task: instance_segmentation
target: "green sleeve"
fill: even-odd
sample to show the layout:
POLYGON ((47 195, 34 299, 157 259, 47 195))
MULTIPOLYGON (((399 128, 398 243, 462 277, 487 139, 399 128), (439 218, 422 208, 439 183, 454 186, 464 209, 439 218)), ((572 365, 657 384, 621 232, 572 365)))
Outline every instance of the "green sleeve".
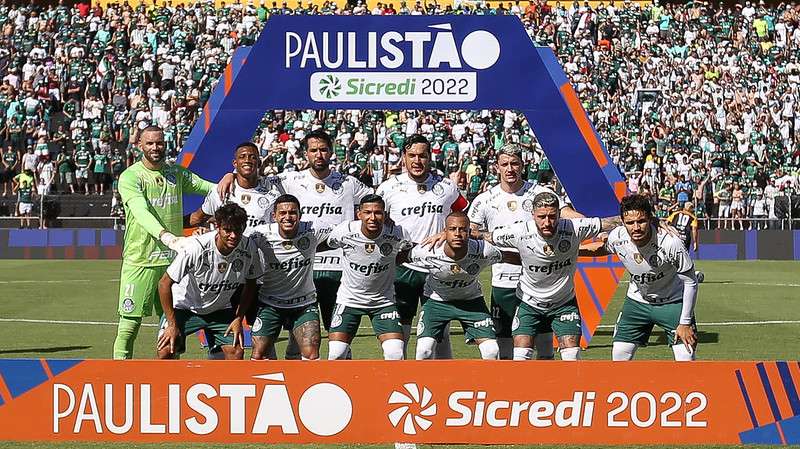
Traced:
POLYGON ((184 176, 181 178, 184 180, 183 191, 184 193, 197 194, 205 196, 215 188, 216 184, 210 182, 203 179, 189 170, 184 169, 184 176))
POLYGON ((124 204, 128 207, 128 209, 145 231, 157 239, 160 237, 160 233, 165 229, 156 217, 149 210, 147 201, 144 196, 144 188, 138 184, 135 172, 125 171, 120 177, 118 187, 119 192, 124 204))

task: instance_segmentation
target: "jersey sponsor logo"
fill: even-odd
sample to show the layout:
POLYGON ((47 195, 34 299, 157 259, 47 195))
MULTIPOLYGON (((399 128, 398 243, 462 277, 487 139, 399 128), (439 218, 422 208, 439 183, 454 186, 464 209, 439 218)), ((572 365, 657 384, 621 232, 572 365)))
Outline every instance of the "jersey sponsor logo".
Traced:
POLYGON ((124 299, 122 303, 122 308, 123 312, 127 313, 131 313, 134 310, 135 304, 134 300, 131 298, 124 298, 124 299))
POLYGON ((558 248, 560 252, 567 252, 571 247, 571 242, 568 240, 561 240, 558 244, 558 248))
POLYGON ((365 243, 365 250, 367 254, 370 254, 374 252, 375 248, 375 243, 365 243))
POLYGON ((297 242, 297 246, 299 250, 303 251, 308 249, 310 245, 310 242, 308 237, 305 236, 300 238, 297 242))
POLYGON ((265 224, 268 222, 260 217, 252 216, 248 215, 248 225, 249 227, 253 227, 265 224))
POLYGON ((466 288, 475 283, 475 277, 467 280, 463 280, 439 281, 442 285, 453 289, 460 288, 466 288))
POLYGON ((165 180, 171 184, 175 185, 176 183, 176 177, 175 173, 171 172, 172 171, 167 171, 164 175, 165 180))
POLYGON ((226 262, 222 262, 217 265, 217 269, 219 273, 225 273, 228 267, 228 263, 226 262))
POLYGON ((654 255, 651 255, 648 261, 652 268, 653 267, 657 267, 661 265, 662 261, 661 257, 657 254, 652 254, 654 255))
POLYGON ((555 261, 547 265, 540 266, 534 265, 529 265, 528 267, 529 271, 536 273, 542 273, 548 275, 554 272, 559 271, 568 267, 572 265, 571 259, 566 259, 563 261, 555 261))
POLYGON ((315 265, 316 264, 339 265, 341 262, 341 257, 333 255, 329 255, 325 256, 317 255, 314 260, 315 265))
POLYGON ((664 278, 666 273, 662 271, 657 274, 657 275, 651 272, 647 272, 642 274, 631 274, 631 280, 638 284, 646 285, 655 282, 664 278))
POLYGON ((415 215, 423 218, 427 214, 443 214, 443 206, 433 203, 426 201, 421 205, 415 206, 405 207, 401 209, 401 216, 406 216, 415 215))
POLYGON ((444 189, 441 184, 437 183, 432 187, 432 191, 435 195, 440 196, 442 196, 444 193, 444 189))
POLYGON ((388 243, 384 243, 382 244, 381 244, 379 249, 381 254, 384 256, 388 256, 392 251, 392 245, 388 243))
POLYGON ((330 203, 324 203, 317 206, 305 206, 301 207, 301 215, 309 215, 318 217, 322 217, 324 215, 342 215, 342 207, 329 204, 330 203))
POLYGON ((468 265, 466 268, 467 273, 474 276, 478 274, 480 270, 480 266, 476 263, 475 263, 468 265))
POLYGON ((532 212, 533 208, 533 200, 531 199, 527 199, 523 201, 522 207, 524 211, 528 212, 532 212))
POLYGON ((362 274, 365 276, 369 276, 375 274, 381 273, 388 270, 390 264, 383 264, 383 265, 374 262, 367 265, 358 264, 354 262, 350 262, 349 266, 353 270, 362 274))
POLYGON ((575 312, 570 312, 572 313, 564 314, 560 315, 558 319, 560 322, 571 321, 569 322, 576 321, 580 321, 580 316, 579 314, 575 312))
POLYGON ((492 328, 493 326, 493 322, 492 318, 487 318, 482 320, 474 322, 474 327, 477 328, 492 328))
POLYGON ((269 265, 270 269, 274 270, 289 271, 303 268, 311 265, 312 261, 311 259, 307 259, 302 256, 298 256, 284 261, 276 262, 270 262, 269 265))
POLYGON ((643 256, 639 253, 634 253, 633 257, 635 262, 638 264, 641 264, 644 260, 643 256))
POLYGON ((543 253, 547 256, 552 256, 555 254, 554 250, 552 246, 548 244, 544 244, 543 249, 542 247, 543 253))
POLYGON ((241 272, 243 268, 244 263, 241 259, 236 259, 231 264, 233 271, 237 272, 241 272))
POLYGON ((173 205, 178 204, 178 195, 168 195, 163 197, 151 198, 149 199, 150 203, 153 207, 165 208, 173 205))
POLYGON ((202 281, 199 285, 199 289, 204 293, 208 293, 209 292, 214 293, 234 290, 238 288, 240 284, 236 282, 231 282, 227 280, 223 280, 225 281, 210 283, 204 283, 202 281))
POLYGON ((163 251, 158 250, 151 252, 147 259, 150 261, 162 259, 171 260, 175 253, 171 250, 165 250, 163 251))
POLYGON ((517 201, 513 200, 507 202, 507 208, 511 211, 513 212, 516 211, 518 206, 517 201))
POLYGON ((520 277, 520 273, 500 273, 498 277, 498 280, 518 281, 520 277))
POLYGON ((400 319, 400 316, 398 311, 393 311, 391 312, 382 313, 379 315, 379 319, 384 320, 391 320, 400 319))

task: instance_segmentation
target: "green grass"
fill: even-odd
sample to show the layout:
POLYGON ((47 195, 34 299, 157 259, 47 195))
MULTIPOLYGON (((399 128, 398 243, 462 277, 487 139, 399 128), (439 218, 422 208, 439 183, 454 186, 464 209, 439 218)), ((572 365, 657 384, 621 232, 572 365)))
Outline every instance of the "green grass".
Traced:
MULTIPOLYGON (((0 358, 109 358, 115 333, 118 282, 120 263, 116 261, 0 261, 0 342, 0 358), (57 324, 20 322, 13 319, 76 321, 91 321, 112 324, 57 324)), ((797 359, 800 347, 797 336, 800 329, 800 262, 707 262, 699 261, 697 267, 706 273, 706 281, 701 287, 696 313, 700 325, 698 358, 705 360, 750 360, 797 359), (707 323, 773 320, 799 322, 787 324, 731 325, 701 325, 707 323)), ((583 358, 608 360, 611 353, 611 328, 620 308, 627 284, 622 283, 602 322, 603 327, 597 332, 583 358)), ((0 442, 0 448, 223 448, 231 445, 94 443, 20 443, 0 442)), ((353 345, 356 358, 379 358, 379 347, 365 320, 353 345)), ((672 359, 662 333, 655 332, 650 346, 637 352, 638 359, 672 359)), ((136 356, 140 358, 154 357, 155 327, 143 327, 136 342, 136 356)), ((477 349, 463 345, 461 328, 453 324, 453 351, 458 358, 477 357, 477 349)), ((184 359, 204 358, 205 354, 195 340, 190 339, 184 359)), ((271 448, 330 448, 334 446, 304 445, 270 445, 271 448)), ((336 445, 348 448, 392 448, 392 445, 336 445)), ((557 449, 598 448, 605 446, 562 446, 557 449)), ((616 446, 626 448, 663 448, 675 446, 616 446)), ((729 448, 746 446, 692 446, 699 448, 729 448)), ((261 448, 265 445, 236 445, 237 448, 261 448)), ((488 446, 460 445, 453 448, 468 449, 488 446)), ((158 322, 154 316, 144 321, 154 326, 158 322)), ((277 352, 281 355, 285 344, 282 339, 277 352)), ((417 445, 422 449, 448 446, 417 445)), ((522 446, 491 446, 491 448, 518 448, 522 446)), ((483 274, 484 287, 488 285, 488 273, 483 274)), ((322 356, 328 352, 323 340, 322 356)), ((548 446, 523 446, 535 448, 548 446)))

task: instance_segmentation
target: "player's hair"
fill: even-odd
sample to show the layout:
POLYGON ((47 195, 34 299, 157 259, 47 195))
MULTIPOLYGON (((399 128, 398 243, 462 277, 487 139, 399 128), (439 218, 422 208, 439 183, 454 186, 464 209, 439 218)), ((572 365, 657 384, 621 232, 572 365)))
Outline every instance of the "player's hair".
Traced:
POLYGON ((427 152, 430 157, 431 153, 431 146, 430 142, 424 135, 420 134, 413 134, 407 138, 404 142, 403 149, 403 154, 410 149, 412 145, 419 144, 424 144, 427 152))
POLYGON ((560 205, 558 197, 554 194, 550 192, 541 192, 534 197, 533 202, 533 208, 535 209, 543 207, 550 207, 554 208, 559 211, 560 205))
POLYGON ((234 203, 228 203, 217 210, 214 215, 218 228, 227 227, 244 230, 247 225, 248 219, 246 211, 240 206, 234 203))
POLYGON ((463 218, 467 220, 468 222, 470 221, 468 216, 465 212, 461 211, 452 211, 447 215, 446 220, 450 218, 463 218))
POLYGON ((499 156, 504 155, 516 157, 522 161, 522 149, 519 145, 511 143, 513 144, 506 144, 501 147, 497 152, 497 158, 499 161, 499 156))
POLYGON ((622 198, 620 205, 620 216, 622 217, 627 211, 639 211, 645 214, 649 218, 653 218, 653 211, 652 204, 646 196, 638 194, 632 194, 622 198))
POLYGON ((326 144, 329 151, 333 151, 333 143, 331 138, 329 134, 320 128, 310 132, 304 136, 304 137, 301 141, 301 149, 303 152, 307 151, 308 145, 308 141, 311 139, 318 139, 323 140, 326 144))
POLYGON ((235 147, 234 156, 240 149, 247 148, 251 148, 255 149, 257 153, 260 153, 257 145, 251 141, 246 141, 239 144, 235 147))
POLYGON ((288 194, 283 194, 276 198, 274 205, 276 210, 278 204, 288 203, 292 203, 296 205, 297 205, 298 209, 300 208, 300 204, 298 199, 294 195, 288 194))
POLYGON ((141 140, 142 135, 147 132, 159 132, 163 133, 163 129, 160 127, 156 125, 150 125, 139 131, 139 132, 137 140, 141 140))
POLYGON ((375 194, 369 194, 360 199, 359 208, 366 204, 370 203, 379 204, 385 209, 385 202, 383 198, 379 195, 375 194))

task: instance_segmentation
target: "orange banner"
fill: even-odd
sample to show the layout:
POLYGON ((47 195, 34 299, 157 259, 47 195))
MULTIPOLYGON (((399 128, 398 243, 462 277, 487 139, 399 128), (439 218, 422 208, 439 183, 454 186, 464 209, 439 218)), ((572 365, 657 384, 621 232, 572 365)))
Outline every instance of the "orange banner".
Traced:
POLYGON ((356 443, 409 442, 428 443, 561 443, 624 444, 798 443, 800 435, 800 404, 797 387, 800 377, 799 362, 584 362, 384 361, 294 362, 206 361, 127 361, 1 360, 0 365, 0 439, 62 441, 356 443))

